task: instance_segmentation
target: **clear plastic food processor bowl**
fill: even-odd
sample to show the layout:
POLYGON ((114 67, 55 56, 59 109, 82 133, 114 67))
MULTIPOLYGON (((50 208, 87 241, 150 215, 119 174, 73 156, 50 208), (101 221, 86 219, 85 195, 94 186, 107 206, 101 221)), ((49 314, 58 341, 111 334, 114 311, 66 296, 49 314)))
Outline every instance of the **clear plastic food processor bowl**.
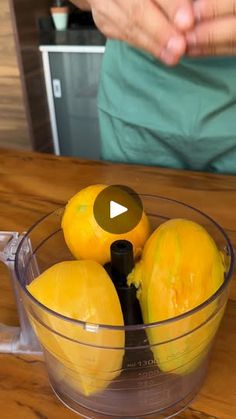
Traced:
POLYGON ((69 319, 47 309, 35 300, 28 292, 26 287, 37 276, 51 266, 59 262, 73 259, 64 241, 61 225, 61 220, 64 209, 60 209, 42 219, 24 235, 9 232, 0 234, 0 256, 2 261, 8 265, 11 270, 20 320, 21 328, 11 328, 1 325, 0 332, 0 351, 5 352, 14 352, 33 353, 43 351, 50 382, 54 391, 61 401, 74 411, 87 418, 143 418, 147 416, 157 419, 172 416, 185 407, 194 398, 202 383, 206 372, 210 349, 227 303, 229 287, 233 269, 233 252, 231 244, 223 229, 206 215, 182 203, 160 197, 142 196, 143 205, 150 218, 153 229, 170 218, 187 218, 204 226, 214 239, 224 256, 227 263, 227 270, 224 283, 211 298, 198 307, 176 318, 151 324, 121 327, 87 323, 69 319), (107 360, 112 358, 121 360, 119 369, 113 371, 107 368, 107 360), (125 347, 114 346, 113 342, 119 342, 119 334, 125 334, 125 347), (40 347, 34 333, 33 328, 41 345, 40 347), (152 346, 148 343, 151 335, 152 346))

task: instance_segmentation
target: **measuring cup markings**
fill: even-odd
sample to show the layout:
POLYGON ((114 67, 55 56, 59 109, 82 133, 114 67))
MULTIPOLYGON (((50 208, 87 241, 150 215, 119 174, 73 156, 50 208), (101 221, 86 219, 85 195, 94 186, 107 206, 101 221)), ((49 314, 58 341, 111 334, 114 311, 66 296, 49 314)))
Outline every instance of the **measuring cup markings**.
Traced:
MULTIPOLYGON (((170 374, 166 374, 161 381, 159 378, 155 377, 151 379, 146 379, 146 380, 142 378, 139 380, 137 380, 137 386, 142 387, 155 388, 155 389, 159 388, 163 388, 163 384, 164 386, 167 382, 169 386, 170 385, 175 386, 176 380, 177 380, 175 376, 171 377, 171 375, 170 374)), ((179 381, 178 382, 179 384, 179 381)))
POLYGON ((162 373, 158 370, 157 369, 155 370, 150 371, 138 372, 138 376, 144 378, 151 378, 162 375, 162 373))
POLYGON ((152 380, 147 380, 143 381, 144 380, 140 381, 137 381, 137 386, 140 387, 150 387, 154 385, 154 381, 152 380))
POLYGON ((170 390, 166 389, 164 389, 160 391, 152 390, 138 390, 137 393, 137 397, 141 399, 142 400, 142 404, 148 405, 149 406, 160 405, 160 401, 161 399, 162 404, 164 400, 168 400, 172 398, 170 390))
POLYGON ((143 368, 152 366, 157 365, 157 360, 153 359, 149 359, 151 360, 141 360, 133 362, 128 363, 126 366, 128 368, 136 368, 138 367, 143 368))

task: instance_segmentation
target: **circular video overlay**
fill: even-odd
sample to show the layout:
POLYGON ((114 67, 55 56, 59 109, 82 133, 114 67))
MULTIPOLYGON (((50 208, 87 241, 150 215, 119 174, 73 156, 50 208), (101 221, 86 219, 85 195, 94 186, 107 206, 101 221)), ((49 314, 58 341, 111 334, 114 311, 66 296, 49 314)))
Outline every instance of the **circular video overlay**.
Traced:
POLYGON ((142 218, 143 210, 142 201, 137 193, 129 187, 121 185, 112 185, 104 189, 97 197, 94 203, 94 216, 99 226, 106 231, 113 234, 123 234, 133 230, 142 218))

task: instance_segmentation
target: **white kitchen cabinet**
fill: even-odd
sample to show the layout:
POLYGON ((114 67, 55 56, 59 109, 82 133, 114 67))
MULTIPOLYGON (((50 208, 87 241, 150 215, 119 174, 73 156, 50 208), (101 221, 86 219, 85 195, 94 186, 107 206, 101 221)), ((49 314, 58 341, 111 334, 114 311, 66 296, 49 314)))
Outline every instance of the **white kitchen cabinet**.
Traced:
POLYGON ((100 76, 101 64, 105 47, 105 39, 102 43, 103 38, 99 34, 100 46, 96 39, 96 45, 90 44, 83 39, 83 45, 46 45, 39 47, 42 53, 46 86, 54 146, 55 154, 59 155, 78 156, 86 158, 96 159, 100 159, 100 139, 97 106, 97 96, 100 76))

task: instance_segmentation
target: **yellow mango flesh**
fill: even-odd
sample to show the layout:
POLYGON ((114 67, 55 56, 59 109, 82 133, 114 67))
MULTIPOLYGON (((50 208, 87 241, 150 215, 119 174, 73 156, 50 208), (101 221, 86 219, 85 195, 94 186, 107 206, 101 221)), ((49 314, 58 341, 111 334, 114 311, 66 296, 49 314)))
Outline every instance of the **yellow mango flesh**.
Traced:
POLYGON ((113 283, 102 266, 93 261, 70 261, 59 263, 48 269, 32 282, 27 288, 34 298, 46 307, 71 319, 82 321, 90 325, 87 329, 82 325, 61 319, 37 306, 30 310, 30 318, 35 331, 43 347, 60 362, 61 371, 57 371, 57 375, 66 377, 68 384, 78 391, 87 396, 105 389, 120 372, 124 353, 125 336, 123 331, 109 330, 105 328, 96 328, 96 325, 108 324, 114 326, 123 326, 124 322, 119 300, 113 283))
POLYGON ((134 229, 124 234, 113 234, 104 230, 98 225, 94 216, 93 209, 94 203, 99 193, 107 187, 106 185, 92 185, 80 191, 70 199, 65 209, 62 221, 62 227, 66 243, 75 258, 93 260, 103 265, 110 261, 110 246, 114 241, 122 239, 130 241, 133 245, 135 255, 140 254, 143 247, 150 234, 150 227, 148 218, 144 212, 140 221, 134 229))
MULTIPOLYGON (((139 290, 138 295, 145 323, 151 323, 176 317, 198 306, 212 296, 222 284, 224 279, 224 264, 220 253, 214 241, 203 227, 191 221, 182 219, 173 219, 162 224, 151 236, 145 245, 141 261, 136 266, 129 278, 129 283, 134 283, 139 290)), ((208 348, 217 329, 223 313, 223 309, 216 313, 216 304, 214 303, 190 317, 168 325, 162 325, 148 330, 148 336, 151 345, 157 345, 152 347, 153 354, 160 368, 164 371, 173 371, 177 373, 186 373, 192 371, 199 363, 208 348), (210 316, 212 317, 210 321, 200 327, 210 316), (197 329, 192 333, 188 332, 197 329)))

